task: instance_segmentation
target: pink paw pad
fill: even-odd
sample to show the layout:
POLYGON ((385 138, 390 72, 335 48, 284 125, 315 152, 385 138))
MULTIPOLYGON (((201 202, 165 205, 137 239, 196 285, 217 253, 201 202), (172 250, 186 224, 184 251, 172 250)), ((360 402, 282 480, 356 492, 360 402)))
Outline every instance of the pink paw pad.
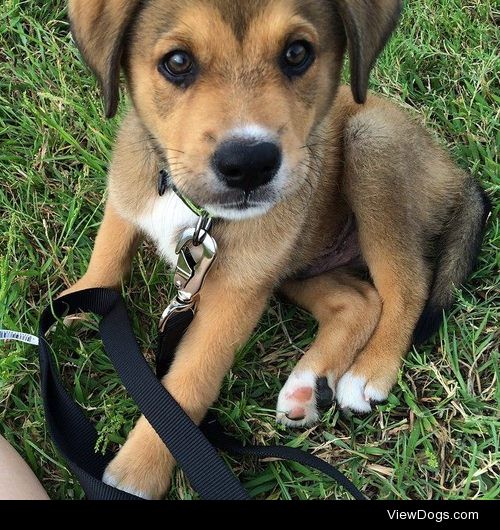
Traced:
POLYGON ((310 370, 304 370, 302 371, 294 371, 289 377, 286 383, 282 389, 278 398, 277 411, 277 418, 278 422, 284 425, 295 427, 310 425, 316 422, 319 418, 319 413, 317 407, 317 401, 316 388, 318 377, 316 373, 310 370))
POLYGON ((299 402, 307 402, 312 399, 313 393, 313 389, 309 387, 303 387, 296 389, 293 393, 289 393, 286 395, 287 399, 293 399, 299 402))

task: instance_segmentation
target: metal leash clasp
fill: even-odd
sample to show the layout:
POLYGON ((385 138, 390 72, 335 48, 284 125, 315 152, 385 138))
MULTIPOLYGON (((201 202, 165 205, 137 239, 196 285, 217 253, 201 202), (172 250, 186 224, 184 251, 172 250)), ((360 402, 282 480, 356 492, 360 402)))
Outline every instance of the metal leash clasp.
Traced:
POLYGON ((160 332, 164 331, 168 320, 175 314, 190 310, 194 312, 200 291, 207 276, 217 256, 217 244, 215 240, 209 233, 211 226, 211 219, 206 217, 200 217, 197 227, 185 230, 182 234, 176 249, 178 257, 177 265, 175 270, 174 283, 178 294, 164 312, 160 321, 160 332))

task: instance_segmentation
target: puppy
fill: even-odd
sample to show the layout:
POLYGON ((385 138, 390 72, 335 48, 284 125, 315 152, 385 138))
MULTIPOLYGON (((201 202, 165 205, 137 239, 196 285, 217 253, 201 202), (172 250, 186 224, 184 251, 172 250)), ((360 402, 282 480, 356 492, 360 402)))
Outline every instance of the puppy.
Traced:
MULTIPOLYGON (((109 200, 87 274, 71 289, 120 286, 143 235, 156 242, 159 252, 172 266, 176 262, 175 245, 183 229, 196 226, 196 217, 171 190, 160 198, 157 185, 159 171, 166 170, 172 185, 217 217, 212 233, 220 247, 219 257, 204 286, 197 316, 181 344, 164 384, 193 420, 199 423, 218 395, 223 378, 232 365, 236 350, 247 341, 275 289, 312 313, 319 323, 318 335, 285 384, 277 401, 277 421, 296 428, 319 420, 318 408, 336 399, 340 407, 361 413, 370 411, 372 402, 384 401, 396 381, 403 357, 412 343, 420 343, 437 330, 444 310, 452 304, 453 292, 470 274, 479 251, 489 204, 474 178, 458 168, 420 126, 389 101, 367 94, 370 70, 398 22, 402 2, 395 0, 69 0, 72 31, 83 56, 100 81, 108 118, 118 110, 120 72, 125 74, 131 104, 118 136, 109 173, 109 200), (346 51, 350 56, 351 88, 338 86, 346 51)), ((145 498, 162 498, 167 490, 174 461, 146 420, 142 418, 105 474, 105 482, 145 498)))

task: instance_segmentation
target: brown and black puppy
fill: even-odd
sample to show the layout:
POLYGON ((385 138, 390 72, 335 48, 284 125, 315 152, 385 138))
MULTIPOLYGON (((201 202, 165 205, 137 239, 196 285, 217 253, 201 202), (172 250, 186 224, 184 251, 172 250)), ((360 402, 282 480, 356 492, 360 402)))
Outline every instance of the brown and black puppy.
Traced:
MULTIPOLYGON (((108 117, 116 114, 120 73, 124 71, 132 103, 119 134, 109 174, 109 200, 88 271, 73 289, 121 285, 142 234, 152 239, 171 265, 179 232, 196 224, 196 218, 171 190, 160 198, 157 189, 158 172, 165 169, 176 188, 217 217, 213 233, 220 246, 219 258, 202 291, 198 315, 182 343, 164 385, 197 423, 215 400, 236 351, 248 339, 275 288, 314 314, 320 324, 317 337, 284 386, 277 404, 277 421, 297 427, 319 420, 318 403, 336 399, 341 407, 360 412, 370 411, 372 402, 384 401, 397 378, 402 359, 412 343, 422 341, 437 329, 444 309, 452 303, 454 289, 469 275, 480 247, 488 202, 475 180, 459 169, 419 126, 388 101, 366 94, 370 70, 397 23, 402 3, 397 0, 71 0, 70 13, 74 36, 85 58, 101 82, 108 117), (338 86, 346 49, 350 55, 352 89, 338 86)), ((106 482, 149 499, 165 495, 174 461, 143 417, 105 475, 106 482)))

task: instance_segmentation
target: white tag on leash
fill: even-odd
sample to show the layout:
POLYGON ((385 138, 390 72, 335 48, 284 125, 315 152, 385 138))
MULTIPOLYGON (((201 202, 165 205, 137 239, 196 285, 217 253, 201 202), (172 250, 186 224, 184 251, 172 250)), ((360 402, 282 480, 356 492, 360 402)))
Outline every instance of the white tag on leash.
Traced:
POLYGON ((37 346, 39 345, 39 340, 36 336, 29 334, 24 333, 5 330, 0 330, 0 341, 14 341, 21 342, 32 345, 37 346))

